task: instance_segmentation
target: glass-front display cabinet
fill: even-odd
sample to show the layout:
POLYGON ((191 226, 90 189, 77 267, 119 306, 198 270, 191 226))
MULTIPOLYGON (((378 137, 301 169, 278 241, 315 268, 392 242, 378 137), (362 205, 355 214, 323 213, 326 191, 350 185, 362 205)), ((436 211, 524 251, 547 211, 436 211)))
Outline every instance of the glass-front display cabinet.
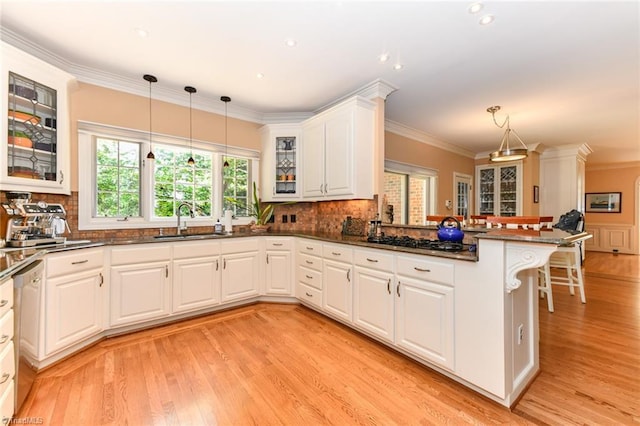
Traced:
POLYGON ((476 174, 477 186, 477 214, 491 216, 511 216, 522 215, 522 180, 521 163, 516 164, 499 166, 477 166, 476 174))
POLYGON ((69 136, 67 110, 67 88, 71 77, 58 69, 8 45, 2 44, 2 66, 3 85, 6 90, 2 98, 2 111, 6 111, 6 118, 1 122, 6 123, 6 128, 2 130, 1 155, 7 161, 1 166, 0 179, 3 189, 50 193, 69 193, 69 136))
POLYGON ((290 200, 300 197, 299 170, 300 129, 298 125, 280 124, 267 125, 262 128, 261 189, 261 198, 266 201, 290 200))

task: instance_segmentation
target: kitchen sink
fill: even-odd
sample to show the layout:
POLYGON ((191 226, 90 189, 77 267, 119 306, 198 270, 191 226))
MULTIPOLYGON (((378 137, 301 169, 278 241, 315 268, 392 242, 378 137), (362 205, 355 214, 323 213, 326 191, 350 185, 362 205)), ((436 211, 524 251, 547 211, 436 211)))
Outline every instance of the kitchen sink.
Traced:
POLYGON ((224 236, 220 234, 205 233, 207 234, 192 234, 170 235, 158 235, 153 237, 154 239, 163 240, 174 240, 197 239, 203 239, 214 238, 224 236))

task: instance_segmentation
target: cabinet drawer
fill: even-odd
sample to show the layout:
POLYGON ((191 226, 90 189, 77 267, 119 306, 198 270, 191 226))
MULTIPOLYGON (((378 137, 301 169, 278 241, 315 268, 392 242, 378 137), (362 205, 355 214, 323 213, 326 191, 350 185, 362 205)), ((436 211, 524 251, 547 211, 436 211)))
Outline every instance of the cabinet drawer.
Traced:
POLYGON ((322 308, 322 291, 304 284, 305 283, 298 282, 297 289, 297 295, 298 299, 313 305, 318 308, 322 308))
POLYGON ((120 265, 151 262, 167 260, 171 258, 171 246, 167 244, 150 244, 142 245, 134 244, 130 246, 113 248, 111 252, 111 265, 120 265))
POLYGON ((14 380, 12 379, 5 390, 5 391, 0 398, 0 419, 11 419, 15 411, 14 407, 15 395, 15 387, 14 380))
POLYGON ((0 353, 0 394, 4 393, 4 392, 13 382, 13 378, 15 374, 15 361, 14 348, 13 341, 10 341, 8 345, 0 353))
POLYGON ((297 263, 301 266, 318 271, 322 271, 322 259, 319 257, 309 255, 302 253, 298 253, 298 259, 297 263))
POLYGON ((287 238, 273 238, 267 237, 265 240, 265 244, 266 250, 292 250, 292 243, 291 239, 287 238))
POLYGON ((216 241, 203 241, 199 242, 182 242, 174 244, 173 251, 174 259, 195 258, 217 256, 220 252, 220 244, 216 241))
POLYGON ((104 260, 103 249, 82 249, 80 250, 75 250, 66 253, 52 254, 46 256, 46 275, 48 278, 80 272, 87 270, 102 268, 104 260))
POLYGON ((349 247, 345 245, 337 245, 323 244, 323 256, 325 259, 329 259, 343 262, 347 263, 351 263, 353 260, 353 250, 349 247))
POLYGON ((14 334, 14 310, 9 310, 0 320, 0 352, 8 345, 12 338, 14 334))
POLYGON ((413 257, 397 256, 397 274, 433 282, 439 282, 445 284, 453 285, 454 279, 454 265, 451 263, 422 259, 417 257, 413 257))
POLYGON ((238 238, 233 240, 221 242, 221 252, 224 254, 239 253, 257 251, 259 250, 259 240, 255 238, 238 238))
POLYGON ((11 309, 13 305, 13 301, 14 289, 12 285, 10 285, 13 281, 9 280, 0 286, 0 318, 11 309))
POLYGON ((318 256, 322 256, 322 244, 319 242, 309 240, 299 239, 297 242, 297 251, 300 253, 304 253, 313 255, 318 256))
POLYGON ((354 263, 357 265, 373 269, 390 272, 393 272, 393 264, 394 256, 391 254, 386 254, 379 251, 375 251, 355 250, 354 255, 354 263))
POLYGON ((304 283, 310 286, 322 290, 322 273, 302 266, 297 266, 297 281, 304 283))

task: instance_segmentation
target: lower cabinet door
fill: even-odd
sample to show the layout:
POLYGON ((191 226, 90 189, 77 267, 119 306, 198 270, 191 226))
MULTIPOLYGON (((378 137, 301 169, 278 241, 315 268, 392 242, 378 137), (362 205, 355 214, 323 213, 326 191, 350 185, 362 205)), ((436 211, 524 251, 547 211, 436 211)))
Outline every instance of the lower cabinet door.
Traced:
POLYGON ((443 285, 407 278, 400 276, 396 284, 396 312, 396 344, 414 354, 420 357, 453 371, 454 367, 454 288, 443 285))
MULTIPOLYGON (((93 270, 72 275, 49 279, 46 283, 45 302, 46 306, 45 329, 45 355, 49 355, 74 344, 102 330, 102 300, 103 278, 101 270, 93 270)), ((26 337, 34 333, 24 333, 26 337)))
POLYGON ((265 293, 269 295, 273 295, 292 296, 292 275, 291 271, 292 267, 291 260, 291 253, 287 251, 274 251, 267 251, 265 260, 266 264, 265 289, 265 293))
POLYGON ((213 257, 179 260, 173 261, 173 291, 172 312, 177 313, 212 306, 220 303, 220 260, 218 256, 213 257))
POLYGON ((229 254, 222 255, 222 303, 238 300, 259 295, 259 267, 258 251, 254 252, 229 254))
POLYGON ((354 305, 353 320, 356 325, 384 340, 393 343, 394 339, 394 293, 395 287, 393 274, 361 267, 355 267, 354 280, 354 305))
POLYGON ((10 424, 9 421, 15 412, 15 380, 11 378, 8 382, 8 386, 0 396, 0 417, 4 424, 10 424))
POLYGON ((352 321, 352 277, 351 264, 324 260, 323 267, 323 310, 327 313, 344 320, 350 322, 352 321))
POLYGON ((169 266, 167 262, 153 262, 149 263, 111 267, 111 313, 110 320, 111 326, 118 326, 163 317, 170 313, 171 282, 169 272, 169 266))

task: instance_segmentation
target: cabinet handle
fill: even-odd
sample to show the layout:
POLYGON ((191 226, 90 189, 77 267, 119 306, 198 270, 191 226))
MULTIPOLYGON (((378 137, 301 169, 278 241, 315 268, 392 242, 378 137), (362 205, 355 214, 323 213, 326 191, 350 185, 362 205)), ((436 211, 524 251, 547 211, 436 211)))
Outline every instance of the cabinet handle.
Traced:
POLYGON ((269 256, 267 253, 266 258, 266 263, 269 264, 269 256))
POLYGON ((4 344, 8 339, 9 341, 9 336, 5 334, 0 337, 0 344, 4 344))
POLYGON ((282 246, 282 243, 273 243, 274 246, 278 247, 282 246))
POLYGON ((307 275, 304 276, 308 279, 313 279, 313 276, 307 275))
POLYGON ((327 188, 328 184, 326 182, 324 185, 324 193, 326 194, 328 193, 327 188))
POLYGON ((223 258, 223 269, 226 269, 226 258, 223 258))
POLYGON ((307 292, 305 292, 306 296, 311 297, 313 297, 313 295, 307 292))
POLYGON ((99 273, 100 279, 99 287, 103 287, 102 286, 104 282, 104 278, 102 273, 99 273))
POLYGON ((308 264, 312 264, 315 262, 308 260, 304 261, 308 264))
POLYGON ((429 269, 424 269, 416 267, 414 267, 415 270, 421 272, 431 272, 431 270, 429 269))
POLYGON ((398 297, 400 297, 400 281, 398 281, 396 288, 396 292, 398 297))
POLYGON ((168 265, 165 265, 165 276, 167 279, 169 275, 168 270, 168 265))
POLYGON ((34 285, 36 285, 40 283, 42 279, 41 277, 36 277, 31 280, 31 284, 34 285))
POLYGON ((379 261, 376 259, 366 258, 366 260, 370 262, 376 263, 379 261))
POLYGON ((390 283, 391 285, 391 278, 388 279, 387 288, 388 294, 391 294, 390 283))
POLYGON ((320 187, 320 192, 323 193, 324 193, 323 190, 323 184, 321 184, 320 187))
POLYGON ((1 384, 5 383, 10 377, 11 375, 8 373, 4 373, 1 378, 0 383, 1 384))
POLYGON ((306 249, 310 251, 313 251, 314 250, 313 247, 308 247, 307 245, 306 249))
POLYGON ((338 252, 332 252, 331 254, 335 256, 339 256, 342 254, 338 252))
POLYGON ((216 271, 220 270, 219 269, 219 260, 216 259, 216 271))
POLYGON ((5 306, 8 304, 8 300, 4 299, 0 301, 0 307, 4 307, 5 306))
POLYGON ((348 269, 347 272, 347 281, 350 282, 350 269, 348 269))
POLYGON ((71 262, 72 265, 83 264, 88 262, 88 259, 86 259, 84 260, 71 262))
POLYGON ((276 196, 275 195, 275 186, 273 186, 272 189, 272 195, 276 196))
POLYGON ((60 176, 60 182, 58 183, 62 184, 64 181, 64 175, 62 170, 59 170, 60 176))

